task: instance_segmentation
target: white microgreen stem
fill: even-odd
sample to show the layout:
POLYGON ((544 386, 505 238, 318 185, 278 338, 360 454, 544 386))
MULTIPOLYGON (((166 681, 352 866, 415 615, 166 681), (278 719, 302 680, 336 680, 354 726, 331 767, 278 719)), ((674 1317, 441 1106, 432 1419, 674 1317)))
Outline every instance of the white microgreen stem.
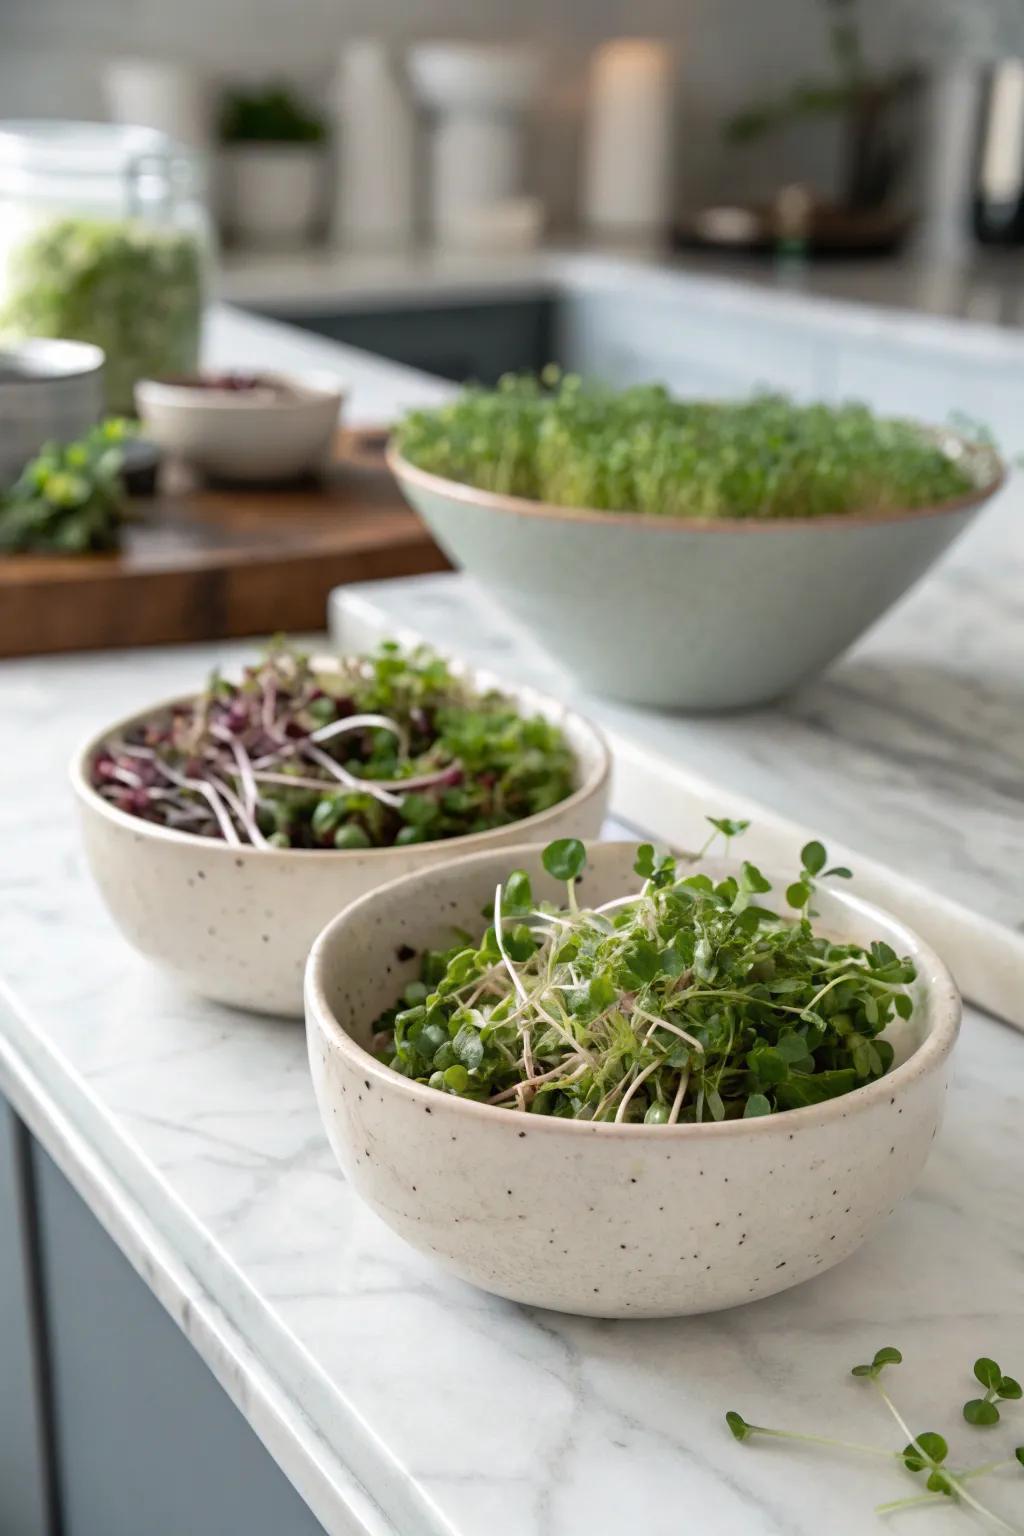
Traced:
POLYGON ((315 743, 325 742, 343 734, 370 728, 385 729, 393 734, 398 742, 401 756, 407 757, 409 752, 409 742, 407 733, 399 723, 384 715, 368 713, 349 716, 342 720, 333 722, 318 728, 311 733, 308 739, 315 743))
POLYGON ((700 1041, 683 1029, 672 1022, 651 1014, 634 1004, 632 1011, 634 1016, 649 1022, 650 1026, 645 1037, 645 1043, 648 1043, 655 1029, 661 1028, 665 1029, 681 1038, 697 1052, 703 1056, 705 1048, 700 1041))
POLYGON ((615 1117, 615 1123, 621 1123, 624 1118, 629 1102, 642 1084, 652 1073, 660 1068, 664 1063, 660 1060, 654 1060, 636 1076, 620 1102, 615 1117))
POLYGON ((241 843, 233 822, 214 786, 205 780, 191 779, 179 773, 161 761, 149 749, 128 749, 132 755, 146 758, 153 761, 158 770, 172 783, 201 795, 208 801, 225 840, 236 847, 241 843))
POLYGON ((216 791, 236 818, 252 844, 256 846, 267 847, 266 842, 256 823, 255 818, 248 811, 246 806, 230 786, 218 777, 210 774, 207 781, 212 789, 216 791))
POLYGON ((944 1499, 948 1500, 948 1496, 935 1492, 932 1492, 894 1500, 875 1506, 875 1514, 881 1516, 907 1509, 940 1503, 944 1499))
POLYGON ((493 924, 497 947, 502 961, 517 994, 524 1003, 529 1004, 530 999, 521 979, 506 950, 502 932, 503 923, 501 906, 502 900, 502 885, 499 881, 496 887, 494 902, 494 913, 493 924))
POLYGON ((677 1123, 689 1081, 689 1066, 682 1071, 670 1111, 667 1123, 672 1124, 677 1123))
POLYGON ((1019 1528, 1012 1526, 976 1499, 957 1476, 934 1462, 921 1447, 878 1378, 872 1377, 872 1381, 881 1398, 911 1445, 925 1465, 939 1472, 946 1479, 958 1498, 968 1505, 994 1528, 1013 1536, 1021 1536, 1019 1528))
POLYGON ((758 1425, 748 1424, 747 1429, 752 1433, 769 1437, 818 1445, 872 1455, 899 1462, 903 1460, 901 1453, 877 1446, 803 1433, 763 1427, 758 1425))
MULTIPOLYGON (((586 1061, 579 1062, 571 1073, 565 1075, 567 1066, 571 1065, 571 1060, 561 1062, 549 1071, 533 1077, 531 1085, 535 1089, 545 1084, 560 1087, 569 1085, 576 1081, 589 1069, 586 1061)), ((524 1085, 516 1084, 488 1100, 491 1104, 500 1104, 516 1096, 524 1085)))
MULTIPOLYGON (((949 1496, 936 1491, 926 1493, 887 1502, 875 1507, 875 1514, 882 1515, 915 1507, 940 1504, 944 1501, 949 1502, 949 1496)), ((961 1484, 971 1479, 976 1479, 1010 1467, 1019 1468, 1019 1463, 1014 1457, 986 1463, 954 1474, 956 1481, 961 1484)), ((949 1472, 943 1467, 943 1475, 950 1477, 949 1472)))
POLYGON ((401 808, 402 798, 382 788, 373 780, 360 778, 350 772, 308 738, 299 743, 300 750, 316 762, 349 790, 368 794, 393 809, 401 808))

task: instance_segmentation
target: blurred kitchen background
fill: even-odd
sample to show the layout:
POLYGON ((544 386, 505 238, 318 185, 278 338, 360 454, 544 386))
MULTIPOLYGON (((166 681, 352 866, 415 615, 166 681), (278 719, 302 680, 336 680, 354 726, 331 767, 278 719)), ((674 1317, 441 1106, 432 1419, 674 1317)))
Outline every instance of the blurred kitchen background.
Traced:
POLYGON ((405 0, 178 0, 3 0, 0 117, 112 118, 161 127, 210 151, 219 220, 235 245, 402 245, 412 238, 458 247, 514 249, 540 240, 667 238, 743 246, 765 233, 748 210, 773 209, 768 243, 800 248, 825 202, 820 242, 851 251, 894 247, 911 235, 944 258, 966 260, 973 252, 970 200, 985 198, 994 206, 974 220, 988 244, 1024 238, 1020 213, 1024 133, 1024 7, 1019 0, 739 0, 522 0, 514 9, 496 0, 440 0, 414 7, 405 0), (368 133, 380 152, 371 178, 358 170, 368 133), (270 157, 252 150, 287 145, 285 186, 270 157), (423 50, 422 43, 489 44, 487 52, 423 50), (610 39, 654 39, 604 50, 610 39))

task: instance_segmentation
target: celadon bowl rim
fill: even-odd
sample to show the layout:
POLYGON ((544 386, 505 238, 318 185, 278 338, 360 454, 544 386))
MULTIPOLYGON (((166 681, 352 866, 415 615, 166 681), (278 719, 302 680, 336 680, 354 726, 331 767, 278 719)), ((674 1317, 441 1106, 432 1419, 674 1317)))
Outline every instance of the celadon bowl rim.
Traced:
MULTIPOLYGON (((906 1060, 882 1077, 821 1104, 744 1119, 681 1125, 614 1124, 531 1115, 522 1118, 533 1134, 618 1137, 655 1144, 726 1137, 765 1136, 783 1130, 790 1134, 817 1128, 889 1098, 897 1097, 917 1078, 940 1069, 956 1044, 962 1015, 962 1000, 950 971, 930 945, 892 913, 832 885, 828 893, 859 915, 897 925, 917 966, 930 972, 928 999, 934 1020, 925 1038, 906 1060)), ((471 854, 411 872, 357 898, 331 920, 313 942, 305 967, 304 992, 306 1016, 355 1069, 370 1076, 384 1092, 397 1092, 434 1114, 481 1125, 500 1125, 503 1118, 523 1112, 443 1093, 393 1071, 360 1045, 343 1028, 328 1001, 323 981, 326 957, 348 923, 374 903, 389 900, 405 888, 414 900, 416 884, 448 874, 457 866, 471 872, 499 855, 511 871, 530 858, 539 859, 545 844, 525 843, 471 854)), ((738 872, 741 859, 702 859, 693 868, 725 872, 738 872)), ((590 840, 588 850, 636 847, 630 840, 590 840)))
POLYGON ((897 524, 956 514, 980 505, 998 492, 1006 482, 1008 469, 996 450, 988 444, 971 441, 958 432, 913 423, 921 432, 936 441, 950 457, 963 457, 965 466, 977 483, 959 496, 918 508, 898 508, 826 514, 812 517, 725 517, 711 519, 570 507, 489 491, 424 470, 403 456, 393 435, 385 451, 386 464, 397 481, 461 504, 475 506, 489 511, 570 524, 590 524, 658 531, 662 533, 771 534, 897 524))

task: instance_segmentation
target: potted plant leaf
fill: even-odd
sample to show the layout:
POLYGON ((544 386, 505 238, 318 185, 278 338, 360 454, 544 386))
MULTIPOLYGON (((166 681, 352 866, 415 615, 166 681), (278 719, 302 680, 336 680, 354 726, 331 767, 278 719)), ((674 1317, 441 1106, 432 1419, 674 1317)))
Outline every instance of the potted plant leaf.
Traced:
POLYGON ((266 246, 300 246, 311 241, 321 222, 325 181, 326 125, 321 114, 287 85, 270 85, 261 88, 232 90, 224 97, 220 119, 220 135, 222 146, 222 215, 228 235, 240 244, 266 246))
POLYGON ((841 160, 835 201, 816 210, 824 218, 826 243, 844 243, 844 232, 855 248, 877 231, 880 218, 896 237, 906 223, 899 203, 912 150, 914 101, 921 80, 916 70, 905 65, 879 71, 869 64, 863 46, 859 0, 822 0, 827 22, 831 69, 827 74, 801 78, 779 96, 758 101, 729 119, 725 125, 726 140, 739 146, 764 138, 794 123, 838 122, 841 160))

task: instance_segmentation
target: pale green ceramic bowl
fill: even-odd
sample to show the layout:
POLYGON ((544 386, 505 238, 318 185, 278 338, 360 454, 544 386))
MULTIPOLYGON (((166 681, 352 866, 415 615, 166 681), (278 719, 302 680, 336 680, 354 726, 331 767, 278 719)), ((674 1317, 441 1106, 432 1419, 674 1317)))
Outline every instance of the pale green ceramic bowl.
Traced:
POLYGON ((762 704, 792 689, 836 658, 922 576, 1003 483, 1004 470, 994 451, 939 432, 935 439, 966 468, 976 486, 970 493, 932 508, 781 520, 697 520, 564 508, 486 492, 424 472, 391 448, 387 460, 401 487, 449 557, 489 589, 511 616, 557 657, 589 692, 643 704, 705 711, 762 704))

